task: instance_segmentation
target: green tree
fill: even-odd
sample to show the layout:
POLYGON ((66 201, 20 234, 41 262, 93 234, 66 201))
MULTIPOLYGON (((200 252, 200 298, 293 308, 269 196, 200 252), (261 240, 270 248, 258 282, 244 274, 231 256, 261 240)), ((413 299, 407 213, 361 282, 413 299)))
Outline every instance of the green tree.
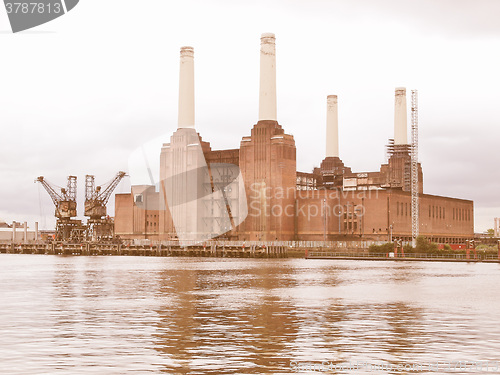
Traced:
POLYGON ((430 243, 427 238, 423 236, 419 236, 416 240, 416 252, 421 253, 436 253, 440 250, 438 250, 438 245, 435 243, 430 243))
POLYGON ((427 252, 429 245, 429 243, 427 239, 423 236, 418 236, 416 240, 416 251, 419 252, 427 252))
POLYGON ((377 245, 373 244, 369 246, 369 252, 372 254, 382 254, 392 252, 394 251, 394 243, 388 242, 381 245, 377 245))

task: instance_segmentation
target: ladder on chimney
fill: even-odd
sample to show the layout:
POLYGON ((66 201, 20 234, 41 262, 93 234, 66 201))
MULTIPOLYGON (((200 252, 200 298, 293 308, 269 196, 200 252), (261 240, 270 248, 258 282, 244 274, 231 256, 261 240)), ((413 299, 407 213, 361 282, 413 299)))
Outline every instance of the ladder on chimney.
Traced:
POLYGON ((412 90, 411 95, 411 206, 412 228, 412 246, 416 248, 416 240, 419 235, 419 191, 418 168, 418 90, 412 90))

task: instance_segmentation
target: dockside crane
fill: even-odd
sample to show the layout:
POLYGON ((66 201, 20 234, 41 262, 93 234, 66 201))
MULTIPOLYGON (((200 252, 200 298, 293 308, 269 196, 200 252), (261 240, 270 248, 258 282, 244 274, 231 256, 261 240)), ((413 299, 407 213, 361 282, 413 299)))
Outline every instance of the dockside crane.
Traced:
POLYGON ((111 218, 107 216, 107 208, 106 206, 111 195, 114 190, 120 182, 126 175, 126 173, 120 171, 112 180, 103 186, 95 186, 95 175, 86 175, 85 192, 85 216, 89 218, 87 222, 88 230, 87 234, 89 240, 95 241, 102 240, 109 240, 113 238, 114 234, 114 222, 111 218))
POLYGON ((68 176, 67 188, 60 188, 60 193, 57 192, 53 185, 46 181, 43 176, 39 176, 35 181, 40 183, 45 189, 51 198, 55 206, 56 228, 56 241, 81 241, 85 235, 86 228, 82 224, 81 220, 72 219, 77 216, 77 204, 76 200, 77 196, 77 176, 68 176))

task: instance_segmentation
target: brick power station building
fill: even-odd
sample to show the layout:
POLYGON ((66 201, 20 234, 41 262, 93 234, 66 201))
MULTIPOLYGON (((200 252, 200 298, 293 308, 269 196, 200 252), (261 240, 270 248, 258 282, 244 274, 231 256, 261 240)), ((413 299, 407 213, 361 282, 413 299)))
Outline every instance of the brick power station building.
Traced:
MULTIPOLYGON (((132 186, 131 193, 115 195, 115 232, 123 239, 176 240, 179 231, 211 233, 210 237, 247 241, 298 240, 352 240, 356 239, 389 240, 394 239, 411 240, 412 230, 411 210, 410 151, 407 130, 406 89, 395 88, 395 105, 394 139, 388 140, 388 162, 374 172, 353 172, 339 157, 338 134, 337 95, 327 96, 326 156, 311 173, 297 172, 296 167, 296 148, 293 136, 286 133, 277 120, 276 93, 275 34, 263 34, 261 38, 259 117, 248 136, 243 136, 239 149, 212 150, 209 142, 204 141, 194 129, 194 53, 191 47, 181 47, 178 129, 161 149, 160 162, 160 185, 132 186), (195 173, 196 188, 181 178, 169 178, 174 175, 185 175, 186 170, 195 173), (224 195, 217 195, 217 186, 223 186, 224 195), (185 212, 180 217, 176 213, 182 205, 185 212)), ((419 233, 439 243, 462 243, 474 236, 473 201, 423 193, 423 173, 419 163, 419 233)))

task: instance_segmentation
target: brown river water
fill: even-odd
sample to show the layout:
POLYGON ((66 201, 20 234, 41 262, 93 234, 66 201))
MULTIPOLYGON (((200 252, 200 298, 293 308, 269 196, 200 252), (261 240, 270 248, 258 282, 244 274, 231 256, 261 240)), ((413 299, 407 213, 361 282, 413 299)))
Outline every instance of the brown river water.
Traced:
POLYGON ((0 255, 0 374, 277 374, 300 373, 365 374, 469 374, 500 373, 500 264, 402 262, 333 260, 123 257, 71 257, 36 255, 0 255))

